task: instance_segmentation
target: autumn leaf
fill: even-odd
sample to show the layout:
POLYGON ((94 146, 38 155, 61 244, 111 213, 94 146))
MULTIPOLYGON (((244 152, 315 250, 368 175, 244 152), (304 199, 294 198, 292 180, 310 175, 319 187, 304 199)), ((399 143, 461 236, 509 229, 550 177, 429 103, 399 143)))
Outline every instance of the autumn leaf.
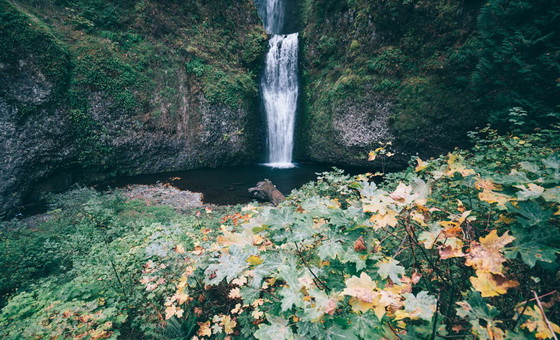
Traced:
POLYGON ((366 212, 385 214, 389 211, 393 211, 394 209, 393 201, 389 197, 384 195, 383 192, 379 192, 377 195, 368 197, 363 199, 363 211, 366 212))
POLYGON ((417 166, 415 168, 415 172, 419 172, 425 169, 426 169, 429 164, 426 162, 422 160, 418 157, 416 158, 417 164, 417 166))
POLYGON ((251 265, 255 265, 253 266, 259 265, 263 263, 263 261, 260 257, 255 255, 250 255, 247 260, 245 261, 251 265))
POLYGON ((441 259, 447 259, 455 257, 461 257, 465 256, 462 250, 464 245, 462 240, 455 237, 452 237, 445 240, 445 244, 438 248, 441 259))
POLYGON ((224 332, 227 334, 232 334, 234 331, 234 329, 237 325, 236 321, 232 320, 230 316, 228 315, 226 315, 221 318, 220 325, 223 326, 224 332))
POLYGON ((506 294, 509 288, 514 288, 519 286, 519 282, 512 280, 508 280, 500 274, 496 274, 487 272, 480 271, 476 271, 476 277, 470 277, 470 281, 475 289, 480 292, 482 297, 491 297, 506 294))
POLYGON ((182 317, 182 316, 184 312, 181 308, 174 306, 170 306, 165 309, 166 316, 166 320, 167 320, 176 315, 178 318, 182 317))
POLYGON ((353 276, 345 281, 346 287, 342 292, 343 295, 348 295, 354 297, 350 302, 355 312, 364 312, 368 310, 373 307, 374 298, 378 297, 377 293, 374 291, 376 287, 376 283, 363 271, 359 277, 353 276))
POLYGON ((475 188, 479 190, 493 191, 502 189, 500 185, 495 184, 494 182, 489 179, 485 179, 479 178, 474 184, 475 188))
POLYGON ((361 236, 355 241, 354 246, 354 250, 357 252, 362 252, 367 250, 367 245, 366 247, 365 242, 363 236, 361 236))
POLYGON ((506 208, 505 204, 510 201, 514 200, 514 198, 505 194, 497 193, 493 191, 485 190, 478 195, 478 196, 480 200, 485 201, 489 203, 497 203, 497 206, 502 209, 506 209, 506 208))
POLYGON ((403 184, 404 183, 399 183, 398 187, 388 196, 399 205, 408 205, 412 203, 418 198, 418 194, 413 194, 413 189, 411 186, 403 184))
POLYGON ((402 295, 405 297, 404 310, 399 310, 395 312, 396 320, 407 318, 414 319, 421 319, 431 321, 432 317, 436 310, 437 301, 435 297, 430 295, 425 291, 421 291, 415 296, 411 293, 406 293, 402 295))
POLYGON ((513 186, 519 189, 521 189, 521 191, 517 192, 517 197, 520 201, 537 198, 542 196, 545 190, 544 188, 535 184, 531 183, 529 183, 526 188, 525 185, 519 185, 513 186))
POLYGON ((212 332, 210 326, 211 322, 209 321, 207 321, 203 323, 201 322, 197 322, 197 323, 199 326, 200 327, 197 333, 200 336, 211 336, 212 334, 212 332))
POLYGON ((396 211, 388 211, 384 214, 379 213, 371 216, 369 220, 370 222, 374 223, 374 228, 377 229, 382 228, 388 226, 395 227, 398 223, 397 215, 398 215, 396 211))
POLYGON ((455 154, 450 154, 448 160, 448 165, 447 170, 445 174, 447 176, 452 176, 457 172, 461 174, 463 176, 474 175, 475 171, 472 169, 468 169, 463 163, 464 160, 462 156, 455 154))
POLYGON ((496 230, 493 230, 485 237, 480 238, 480 242, 472 242, 468 254, 465 256, 466 260, 465 264, 474 268, 478 271, 483 271, 497 274, 501 274, 503 269, 502 264, 506 261, 501 252, 504 246, 512 242, 515 238, 509 235, 507 230, 502 236, 498 237, 496 230))
POLYGON ((525 328, 531 332, 536 332, 535 337, 538 339, 547 339, 555 337, 553 333, 560 333, 560 327, 556 324, 550 321, 548 321, 550 328, 548 327, 547 322, 544 318, 540 310, 537 306, 536 306, 526 308, 524 315, 528 316, 529 318, 525 323, 521 325, 521 328, 525 328), (552 331, 549 329, 552 328, 552 331))
POLYGON ((232 299, 236 299, 241 298, 240 289, 241 288, 233 288, 228 295, 229 298, 232 299))

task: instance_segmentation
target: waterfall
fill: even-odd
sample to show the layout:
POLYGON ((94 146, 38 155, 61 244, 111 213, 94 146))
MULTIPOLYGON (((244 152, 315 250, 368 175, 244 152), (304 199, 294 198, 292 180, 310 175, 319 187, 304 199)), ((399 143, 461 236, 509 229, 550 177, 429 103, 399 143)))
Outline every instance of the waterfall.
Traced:
POLYGON ((280 34, 285 24, 285 4, 283 0, 267 0, 263 18, 266 31, 272 35, 269 41, 269 50, 266 57, 265 68, 261 83, 261 90, 267 119, 268 131, 268 166, 283 168, 293 167, 292 158, 294 137, 295 119, 299 87, 298 86, 298 33, 284 35, 280 34))
POLYGON ((278 33, 282 31, 284 23, 285 9, 284 4, 282 0, 268 0, 266 4, 266 19, 264 20, 266 32, 270 34, 274 33, 278 33))
POLYGON ((268 161, 270 166, 279 167, 292 167, 292 157, 295 121, 298 93, 298 32, 287 35, 273 35, 269 42, 269 49, 266 59, 266 65, 261 85, 268 126, 268 150, 269 154, 268 161))

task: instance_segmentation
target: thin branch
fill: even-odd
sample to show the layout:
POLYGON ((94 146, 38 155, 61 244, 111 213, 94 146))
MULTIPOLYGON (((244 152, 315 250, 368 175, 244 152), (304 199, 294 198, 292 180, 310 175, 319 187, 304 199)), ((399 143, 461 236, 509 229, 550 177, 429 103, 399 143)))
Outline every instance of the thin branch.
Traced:
POLYGON ((547 325, 547 326, 551 332, 551 333, 555 340, 559 340, 558 339, 545 313, 538 295, 537 294, 533 289, 533 293, 537 302, 538 306, 545 321, 547 325))
POLYGON ((311 269, 309 265, 303 256, 298 246, 297 242, 294 242, 297 252, 305 267, 306 267, 313 277, 313 280, 316 286, 320 289, 324 290, 328 290, 328 288, 324 282, 319 279, 316 275, 311 269))

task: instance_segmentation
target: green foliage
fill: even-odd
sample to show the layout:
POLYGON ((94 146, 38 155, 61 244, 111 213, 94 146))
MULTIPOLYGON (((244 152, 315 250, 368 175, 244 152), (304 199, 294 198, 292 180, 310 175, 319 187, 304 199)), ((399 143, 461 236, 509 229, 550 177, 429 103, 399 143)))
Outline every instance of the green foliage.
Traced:
MULTIPOLYGON (((558 318, 555 288, 560 248, 559 191, 560 148, 558 130, 541 130, 531 134, 501 135, 488 127, 471 134, 475 147, 470 151, 458 151, 426 162, 419 159, 406 171, 390 174, 380 186, 370 181, 371 174, 350 177, 339 170, 320 174, 318 181, 301 187, 278 208, 264 206, 194 209, 191 214, 179 215, 163 207, 150 207, 113 195, 101 195, 85 188, 53 197, 51 219, 31 230, 13 225, 3 236, 2 249, 3 270, 16 273, 12 288, 19 287, 0 312, 0 335, 6 338, 29 337, 50 337, 62 334, 115 337, 191 338, 224 338, 291 339, 298 338, 359 339, 403 337, 420 338, 452 336, 490 338, 494 336, 552 338, 552 332, 546 327, 541 313, 532 298, 539 295, 549 322, 558 318), (4 267, 14 261, 14 250, 30 241, 35 250, 18 266, 4 267), (57 269, 47 273, 30 270, 44 264, 57 269)), ((554 332, 560 328, 551 322, 554 332)))
POLYGON ((558 57, 560 53, 560 45, 556 21, 560 6, 556 1, 547 0, 537 1, 510 1, 497 0, 488 2, 483 8, 478 19, 478 29, 482 46, 480 58, 473 76, 473 84, 478 93, 482 93, 490 106, 492 122, 499 124, 507 122, 508 109, 512 106, 522 107, 529 112, 533 125, 547 124, 553 119, 557 121, 559 117, 558 109, 560 93, 557 76, 560 72, 558 57))
MULTIPOLYGON (((10 2, 2 1, 0 5, 0 43, 0 62, 2 71, 0 91, 4 91, 3 87, 16 80, 21 67, 32 67, 42 74, 52 87, 51 102, 64 101, 64 94, 68 87, 70 75, 70 54, 66 45, 54 36, 48 26, 36 17, 22 11, 10 2)), ((35 105, 27 103, 19 106, 22 112, 35 113, 38 109, 35 105)), ((17 101, 8 94, 5 94, 8 100, 17 101)))

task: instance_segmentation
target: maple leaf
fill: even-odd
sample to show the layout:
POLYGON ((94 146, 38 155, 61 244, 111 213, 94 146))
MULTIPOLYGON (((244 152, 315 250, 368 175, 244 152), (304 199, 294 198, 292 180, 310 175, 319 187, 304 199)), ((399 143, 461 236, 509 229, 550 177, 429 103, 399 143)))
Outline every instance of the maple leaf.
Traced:
POLYGON ((166 321, 175 315, 179 318, 182 317, 182 316, 184 312, 181 308, 174 306, 170 306, 165 309, 166 316, 166 321))
POLYGON ((406 293, 402 295, 406 298, 404 306, 404 310, 399 310, 395 312, 395 315, 397 320, 405 318, 416 319, 421 319, 431 321, 432 317, 436 310, 437 301, 435 297, 430 295, 425 291, 421 291, 415 296, 410 293, 406 293))
POLYGON ((440 240, 444 239, 443 230, 439 225, 435 224, 431 225, 431 226, 429 231, 424 231, 420 234, 418 238, 419 242, 423 244, 426 249, 432 249, 433 245, 439 240, 440 240))
POLYGON ((501 190, 501 186, 496 184, 490 180, 489 179, 485 179, 479 178, 475 183, 474 185, 476 189, 483 190, 492 191, 497 190, 501 190))
POLYGON ((390 226, 394 227, 398 224, 397 215, 398 215, 396 211, 388 211, 384 214, 380 214, 382 213, 375 214, 370 217, 369 221, 374 223, 374 229, 377 229, 382 228, 386 226, 390 226))
POLYGON ((495 191, 483 190, 478 196, 480 200, 485 201, 489 203, 497 203, 497 206, 502 209, 506 209, 506 208, 505 204, 510 201, 514 200, 514 198, 508 195, 494 192, 495 191))
POLYGON ((413 194, 412 192, 413 190, 411 186, 406 185, 402 183, 399 183, 399 184, 395 190, 389 195, 390 198, 400 205, 408 205, 415 201, 416 198, 418 198, 418 194, 413 194))
POLYGON ((461 175, 465 177, 469 175, 474 175, 475 171, 472 169, 468 169, 463 163, 464 160, 462 156, 455 154, 450 154, 448 160, 448 166, 445 175, 449 177, 454 175, 457 172, 461 174, 461 175))
POLYGON ((482 297, 488 297, 497 296, 502 294, 506 294, 509 288, 513 288, 519 286, 519 282, 512 280, 508 280, 500 274, 496 274, 487 272, 480 271, 476 271, 476 277, 470 277, 470 281, 475 289, 480 292, 482 297))
MULTIPOLYGON (((461 234, 462 230, 461 226, 468 217, 471 212, 472 211, 465 211, 458 217, 458 219, 456 215, 453 221, 443 221, 439 223, 446 229, 443 230, 445 237, 452 237, 457 236, 460 232, 461 234)), ((469 218, 472 219, 474 218, 469 218)))
POLYGON ((346 287, 342 292, 343 295, 348 295, 354 297, 349 301, 352 306, 354 312, 364 312, 368 310, 374 306, 374 299, 379 298, 378 294, 374 290, 376 286, 375 282, 364 272, 362 272, 359 278, 355 276, 353 276, 345 281, 346 287))
POLYGON ((429 164, 426 162, 422 160, 418 157, 416 158, 417 164, 417 166, 415 168, 415 172, 419 172, 425 169, 426 169, 429 164))
POLYGON ((401 283, 399 276, 405 274, 405 267, 398 265, 400 262, 392 258, 388 258, 388 259, 381 261, 377 263, 378 270, 378 274, 383 278, 390 278, 394 283, 399 284, 401 283))
POLYGON ((456 257, 462 257, 466 255, 462 252, 463 245, 463 241, 455 237, 450 238, 446 239, 445 244, 438 248, 441 259, 446 259, 456 257))
POLYGON ((477 270, 499 274, 501 274, 503 269, 502 264, 506 261, 501 252, 502 248, 514 240, 515 238, 509 235, 507 230, 502 236, 498 237, 496 230, 493 230, 485 237, 480 238, 480 243, 476 242, 471 242, 470 250, 466 256, 466 265, 471 266, 477 270))
POLYGON ((223 326, 224 332, 227 334, 232 334, 234 331, 234 329, 237 325, 236 321, 232 320, 230 316, 228 315, 224 315, 226 316, 223 316, 220 322, 220 325, 223 326))
POLYGON ((228 296, 230 299, 234 299, 241 298, 240 289, 241 288, 233 288, 228 295, 228 296))
POLYGON ((263 261, 260 257, 255 255, 252 255, 247 258, 246 262, 254 266, 259 265, 263 263, 263 261))
POLYGON ((517 196, 520 201, 526 200, 534 198, 537 198, 543 195, 545 189, 542 187, 532 183, 529 183, 526 188, 525 185, 515 185, 516 188, 521 189, 521 191, 517 192, 517 196))
POLYGON ((365 242, 363 236, 361 236, 355 241, 354 245, 354 249, 356 252, 360 252, 367 251, 367 247, 365 244, 365 242))
POLYGON ((366 212, 379 213, 384 214, 390 211, 394 210, 393 201, 387 196, 385 192, 379 190, 379 193, 374 196, 370 196, 366 197, 362 200, 363 202, 363 211, 366 212))
POLYGON ((556 324, 550 321, 548 321, 552 330, 552 332, 550 329, 540 310, 537 306, 533 306, 533 308, 529 307, 525 310, 524 315, 528 316, 529 318, 525 323, 521 325, 521 328, 525 328, 531 332, 536 332, 535 337, 538 339, 547 339, 555 337, 553 333, 560 333, 560 327, 556 324))
POLYGON ((260 340, 294 340, 294 335, 289 324, 287 320, 281 317, 274 317, 267 314, 267 319, 271 324, 259 324, 258 329, 253 335, 256 338, 260 340))
POLYGON ((557 187, 546 189, 542 195, 542 196, 546 201, 560 203, 560 186, 557 186, 557 187))

